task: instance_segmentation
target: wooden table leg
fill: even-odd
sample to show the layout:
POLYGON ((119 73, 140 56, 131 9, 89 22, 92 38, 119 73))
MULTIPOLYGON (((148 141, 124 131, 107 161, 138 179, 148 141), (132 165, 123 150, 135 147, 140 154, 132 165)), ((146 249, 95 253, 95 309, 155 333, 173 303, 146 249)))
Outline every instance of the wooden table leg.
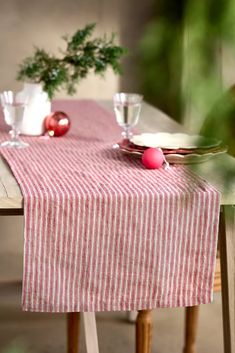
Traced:
POLYGON ((136 353, 150 353, 151 351, 152 337, 152 310, 140 310, 137 317, 136 324, 136 353))
POLYGON ((72 313, 68 313, 67 316, 67 353, 78 353, 79 339, 79 333, 80 317, 80 313, 76 312, 72 313))
POLYGON ((223 325, 224 347, 224 353, 235 353, 235 285, 235 206, 224 206, 221 213, 220 222, 220 239, 219 237, 220 245, 221 272, 222 292, 223 325))
POLYGON ((196 353, 195 346, 196 342, 196 338, 198 323, 199 310, 199 306, 194 306, 190 307, 186 307, 185 310, 185 332, 184 353, 196 353))

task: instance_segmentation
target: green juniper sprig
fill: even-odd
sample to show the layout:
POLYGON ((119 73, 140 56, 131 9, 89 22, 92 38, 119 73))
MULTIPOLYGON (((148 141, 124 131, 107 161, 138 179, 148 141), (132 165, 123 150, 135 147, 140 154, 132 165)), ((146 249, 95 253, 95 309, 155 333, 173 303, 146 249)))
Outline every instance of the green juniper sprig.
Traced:
POLYGON ((33 56, 25 59, 20 66, 18 72, 17 79, 37 83, 42 83, 45 90, 50 98, 54 97, 55 92, 61 88, 64 88, 70 96, 76 92, 76 85, 92 71, 100 75, 104 74, 108 67, 111 67, 115 73, 120 74, 121 68, 120 59, 128 50, 114 43, 115 36, 113 34, 109 40, 105 37, 92 39, 91 36, 95 28, 95 24, 88 24, 82 29, 75 32, 71 37, 65 35, 63 38, 66 44, 65 50, 60 53, 60 57, 48 54, 45 50, 36 48, 33 56))

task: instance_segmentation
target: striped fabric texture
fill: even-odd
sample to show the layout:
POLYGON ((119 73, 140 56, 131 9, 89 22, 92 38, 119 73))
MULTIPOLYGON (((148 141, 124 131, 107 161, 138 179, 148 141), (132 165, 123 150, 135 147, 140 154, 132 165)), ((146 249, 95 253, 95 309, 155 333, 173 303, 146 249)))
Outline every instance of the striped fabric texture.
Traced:
MULTIPOLYGON (((219 192, 184 166, 173 166, 168 170, 148 170, 143 167, 140 160, 112 149, 112 144, 120 140, 120 130, 115 121, 114 115, 92 101, 55 101, 53 109, 65 111, 71 118, 73 124, 68 134, 59 138, 31 137, 23 137, 31 146, 23 150, 1 149, 1 153, 9 164, 21 188, 24 198, 24 215, 25 219, 24 242, 24 266, 22 300, 23 309, 27 311, 54 312, 129 310, 163 307, 191 306, 211 302, 217 242, 219 211, 219 192)), ((2 142, 8 135, 2 131, 0 137, 2 142)))

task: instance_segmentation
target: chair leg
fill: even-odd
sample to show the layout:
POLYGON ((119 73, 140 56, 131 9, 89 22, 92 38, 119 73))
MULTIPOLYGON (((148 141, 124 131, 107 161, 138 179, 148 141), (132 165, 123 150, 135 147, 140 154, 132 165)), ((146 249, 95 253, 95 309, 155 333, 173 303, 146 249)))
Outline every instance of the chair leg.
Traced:
POLYGON ((197 330, 198 322, 199 310, 199 306, 193 306, 191 307, 186 307, 185 310, 185 338, 184 336, 185 342, 184 349, 183 353, 196 353, 195 347, 196 341, 197 330))
POLYGON ((78 353, 79 341, 79 335, 80 317, 80 313, 76 312, 72 313, 67 313, 67 353, 78 353))
POLYGON ((136 353, 150 353, 151 351, 152 339, 152 310, 140 310, 137 317, 136 324, 136 353))
POLYGON ((137 318, 138 312, 136 311, 127 311, 126 313, 127 317, 127 321, 131 323, 135 323, 137 318))
POLYGON ((83 314, 84 330, 85 334, 86 350, 87 353, 99 353, 98 340, 97 333, 96 322, 95 313, 93 312, 84 312, 83 314))

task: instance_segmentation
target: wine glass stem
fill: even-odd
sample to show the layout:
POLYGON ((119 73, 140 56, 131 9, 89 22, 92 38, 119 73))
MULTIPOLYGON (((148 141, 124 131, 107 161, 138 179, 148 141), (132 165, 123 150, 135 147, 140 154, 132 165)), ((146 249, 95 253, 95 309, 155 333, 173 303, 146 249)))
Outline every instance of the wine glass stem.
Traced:
POLYGON ((125 127, 123 132, 122 135, 124 139, 130 140, 133 134, 132 133, 130 130, 130 127, 125 127))
POLYGON ((18 129, 14 126, 12 126, 12 130, 10 132, 12 142, 13 141, 17 141, 15 142, 19 141, 19 133, 18 129))

